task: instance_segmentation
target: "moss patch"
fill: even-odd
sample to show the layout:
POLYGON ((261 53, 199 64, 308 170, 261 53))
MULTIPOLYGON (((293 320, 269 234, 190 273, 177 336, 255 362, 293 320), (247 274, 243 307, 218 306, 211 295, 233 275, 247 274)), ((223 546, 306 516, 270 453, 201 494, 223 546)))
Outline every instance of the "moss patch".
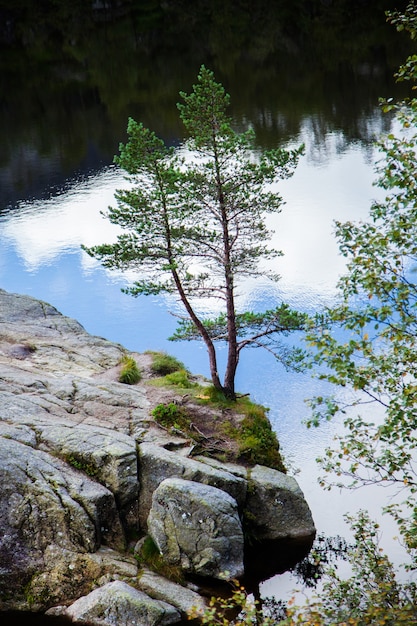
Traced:
POLYGON ((265 415, 258 415, 254 414, 245 416, 241 423, 239 428, 231 427, 227 424, 225 428, 227 434, 238 442, 240 460, 248 463, 251 465, 260 464, 278 470, 285 473, 286 469, 283 463, 279 450, 279 443, 268 419, 265 415))
POLYGON ((139 566, 146 566, 153 571, 162 576, 179 584, 184 583, 184 574, 182 570, 179 566, 172 565, 166 562, 157 547, 153 540, 149 535, 144 540, 140 551, 136 556, 139 566))
POLYGON ((84 459, 79 456, 75 454, 69 454, 65 459, 66 462, 73 467, 93 478, 97 478, 99 474, 99 470, 94 463, 85 461, 84 459))
POLYGON ((178 404, 172 402, 165 404, 161 403, 152 410, 152 415, 157 423, 158 423, 166 428, 173 428, 182 430, 189 433, 190 429, 191 418, 186 409, 178 404))

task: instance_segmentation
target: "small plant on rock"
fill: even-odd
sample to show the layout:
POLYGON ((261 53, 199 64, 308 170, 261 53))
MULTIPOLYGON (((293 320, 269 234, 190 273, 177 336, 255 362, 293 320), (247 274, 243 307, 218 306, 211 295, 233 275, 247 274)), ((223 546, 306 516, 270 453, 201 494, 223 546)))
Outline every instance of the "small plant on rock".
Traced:
POLYGON ((173 428, 187 431, 190 426, 190 417, 185 408, 178 405, 174 402, 166 404, 161 403, 153 409, 152 414, 156 422, 166 428, 173 428))
POLYGON ((183 389, 187 389, 197 386, 190 379, 188 370, 181 369, 165 376, 165 380, 170 384, 183 389))
POLYGON ((151 369, 153 373, 161 376, 165 376, 181 370, 185 370, 185 365, 175 357, 164 352, 151 352, 153 359, 151 366, 151 369))
POLYGON ((141 378, 141 374, 136 362, 134 358, 126 355, 121 359, 122 367, 119 376, 119 382, 132 385, 137 383, 141 378))
POLYGON ((94 464, 96 463, 87 461, 78 455, 74 454, 69 454, 66 458, 67 463, 73 467, 93 478, 97 477, 99 473, 99 468, 94 464))
POLYGON ((184 583, 184 576, 180 567, 170 564, 165 561, 158 548, 151 537, 147 536, 144 540, 140 552, 136 556, 137 559, 140 565, 145 565, 162 576, 179 584, 184 583))

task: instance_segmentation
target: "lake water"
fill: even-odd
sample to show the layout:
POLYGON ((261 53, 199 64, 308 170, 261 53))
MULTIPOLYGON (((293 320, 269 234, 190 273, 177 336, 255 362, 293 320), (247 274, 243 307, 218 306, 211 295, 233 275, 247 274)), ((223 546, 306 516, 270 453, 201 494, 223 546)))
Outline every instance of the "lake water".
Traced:
MULTIPOLYGON (((176 355, 194 372, 209 374, 205 347, 199 343, 173 343, 166 340, 175 327, 175 320, 171 313, 179 310, 176 299, 166 297, 142 297, 135 299, 121 293, 120 289, 130 277, 109 273, 80 249, 81 244, 90 245, 114 239, 115 229, 99 214, 113 199, 114 190, 125 183, 121 174, 115 167, 108 167, 90 177, 72 182, 65 191, 45 200, 21 203, 17 210, 5 214, 0 221, 0 283, 5 290, 29 294, 51 303, 63 313, 79 320, 89 332, 119 342, 131 350, 142 351, 147 349, 166 350, 176 355)), ((287 203, 281 215, 274 218, 275 239, 286 255, 275 263, 283 278, 275 288, 256 281, 245 286, 244 300, 247 307, 255 310, 269 308, 282 298, 303 310, 314 311, 336 297, 336 282, 344 267, 333 236, 333 219, 358 219, 365 217, 371 201, 379 192, 372 185, 374 173, 368 150, 354 144, 341 154, 336 154, 337 137, 328 135, 328 151, 322 161, 303 158, 293 178, 279 186, 287 203)), ((316 483, 318 471, 314 461, 341 428, 338 419, 315 430, 307 429, 302 422, 310 415, 304 400, 319 392, 319 383, 308 375, 287 372, 266 353, 256 349, 243 354, 237 378, 237 389, 251 394, 254 400, 269 407, 271 422, 278 435, 284 455, 294 469, 299 470, 297 477, 311 507, 318 531, 327 535, 343 534, 342 513, 369 505, 369 490, 352 494, 322 491, 316 483)), ((380 498, 370 507, 379 512, 380 498)), ((302 138, 308 143, 308 132, 302 138)))
MULTIPOLYGON (((141 57, 146 79, 133 79, 132 95, 118 106, 118 85, 113 84, 114 103, 101 80, 97 79, 98 96, 86 98, 86 83, 73 77, 65 83, 72 94, 64 111, 60 104, 45 107, 43 123, 33 109, 32 125, 26 115, 19 120, 10 113, 15 96, 11 94, 8 110, 12 126, 2 128, 7 153, 0 163, 1 198, 0 225, 0 286, 8 291, 24 293, 49 302, 66 315, 76 318, 89 332, 120 343, 132 351, 165 350, 179 357, 191 371, 208 375, 206 349, 199 343, 170 343, 167 339, 176 325, 172 312, 178 311, 178 303, 171 297, 141 297, 135 300, 119 291, 131 277, 106 271, 80 249, 82 244, 89 246, 113 240, 116 231, 99 213, 113 202, 114 189, 124 186, 122 174, 109 162, 124 134, 128 114, 146 122, 175 144, 182 138, 174 120, 178 89, 188 90, 205 55, 193 58, 194 74, 183 64, 174 71, 171 60, 165 59, 171 74, 161 72, 162 61, 153 60, 161 73, 153 78, 146 73, 153 64, 141 57), (71 144, 71 130, 78 140, 71 144), (77 98, 83 92, 83 108, 77 98)), ((241 300, 245 307, 259 310, 273 306, 282 299, 303 310, 314 311, 333 301, 337 294, 336 283, 344 268, 333 234, 333 220, 355 220, 365 218, 372 200, 382 193, 373 186, 376 152, 372 141, 391 128, 391 119, 382 116, 377 104, 377 96, 392 95, 391 68, 386 59, 394 56, 388 44, 383 64, 371 54, 347 69, 341 62, 338 68, 315 68, 314 82, 307 81, 302 94, 298 93, 303 74, 295 74, 292 82, 275 60, 277 88, 270 64, 262 64, 265 80, 253 61, 246 66, 247 77, 239 63, 232 69, 223 67, 220 54, 211 64, 232 92, 234 118, 240 127, 249 122, 254 126, 263 145, 294 146, 304 142, 307 150, 292 178, 278 185, 286 204, 282 213, 269 222, 275 233, 272 244, 285 252, 283 257, 274 262, 283 279, 274 287, 259 280, 246 284, 241 300)), ((281 443, 282 452, 297 478, 311 508, 318 532, 327 535, 348 534, 342 515, 365 507, 378 517, 386 493, 369 489, 350 493, 324 492, 317 484, 319 471, 314 461, 341 428, 339 419, 311 431, 302 422, 310 416, 304 400, 320 391, 319 383, 307 375, 288 373, 267 354, 258 350, 242 355, 237 378, 237 389, 270 408, 270 419, 281 443)), ((262 585, 262 594, 285 598, 296 582, 288 575, 273 578, 262 585)), ((391 538, 396 531, 385 520, 383 541, 395 558, 401 558, 391 538)), ((110 64, 107 71, 118 81, 110 64)), ((45 90, 51 90, 51 85, 45 81, 45 90)), ((39 103, 46 97, 39 92, 39 103)))

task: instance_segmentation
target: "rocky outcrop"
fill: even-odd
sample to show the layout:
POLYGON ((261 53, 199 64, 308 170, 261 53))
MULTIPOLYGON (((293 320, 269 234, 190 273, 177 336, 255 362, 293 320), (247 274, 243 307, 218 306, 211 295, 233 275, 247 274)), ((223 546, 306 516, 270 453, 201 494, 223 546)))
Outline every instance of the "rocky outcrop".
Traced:
POLYGON ((248 468, 230 463, 220 463, 215 459, 204 457, 196 457, 199 462, 243 480, 246 486, 245 490, 244 511, 246 532, 254 537, 263 542, 291 539, 302 539, 314 533, 314 525, 308 505, 297 482, 293 477, 270 468, 258 465, 248 468))
POLYGON ((244 537, 236 500, 221 489, 192 481, 170 478, 163 481, 153 493, 151 509, 148 518, 148 529, 160 552, 168 563, 179 566, 186 572, 220 579, 226 571, 231 579, 243 577, 244 571, 243 557, 244 551, 244 537))
POLYGON ((315 531, 309 508, 295 480, 279 472, 258 466, 251 469, 206 458, 188 458, 189 442, 162 429, 151 418, 152 388, 140 383, 131 387, 118 382, 119 362, 126 350, 121 346, 88 334, 78 323, 63 316, 50 305, 25 296, 10 294, 0 290, 0 610, 51 610, 99 624, 174 623, 183 617, 192 604, 204 606, 204 598, 187 584, 187 572, 214 579, 227 569, 230 577, 242 576, 246 561, 245 535, 265 545, 282 538, 301 540, 307 546, 315 531), (166 561, 183 569, 183 583, 179 585, 147 570, 130 554, 132 536, 149 533, 166 561))

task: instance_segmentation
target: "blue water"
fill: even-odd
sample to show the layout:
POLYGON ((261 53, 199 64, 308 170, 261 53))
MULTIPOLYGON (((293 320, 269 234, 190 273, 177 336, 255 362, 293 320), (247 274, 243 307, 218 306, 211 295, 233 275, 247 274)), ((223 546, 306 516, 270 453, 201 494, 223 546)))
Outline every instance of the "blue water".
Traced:
MULTIPOLYGON (((90 176, 76 180, 47 200, 28 201, 10 209, 0 220, 0 286, 8 291, 28 294, 51 303, 64 314, 77 319, 91 333, 122 344, 130 350, 165 350, 177 356, 194 372, 209 375, 205 347, 199 343, 171 343, 167 338, 175 328, 174 313, 181 310, 173 297, 140 297, 135 299, 120 292, 133 276, 110 273, 81 251, 81 243, 88 246, 113 240, 117 230, 99 213, 113 203, 114 190, 124 184, 121 173, 112 166, 90 176)), ((364 218, 372 201, 379 193, 372 183, 374 179, 373 160, 375 155, 369 147, 352 144, 339 153, 337 135, 328 134, 325 153, 320 154, 309 148, 308 123, 304 135, 296 139, 307 143, 307 153, 293 177, 278 187, 286 202, 282 214, 274 217, 269 224, 275 231, 273 246, 283 250, 284 257, 275 261, 275 268, 283 277, 275 286, 262 280, 242 285, 241 307, 258 309, 274 306, 282 299, 303 310, 313 311, 334 300, 337 294, 336 283, 344 268, 333 234, 333 221, 364 218)), ((278 435, 284 456, 297 477, 311 507, 318 531, 329 535, 346 534, 343 513, 366 506, 378 516, 381 506, 381 492, 367 490, 353 493, 325 492, 317 485, 318 469, 314 461, 340 429, 340 421, 336 420, 314 430, 308 430, 302 421, 310 416, 304 400, 320 391, 319 383, 308 375, 287 372, 266 352, 252 350, 242 356, 237 378, 237 390, 251 393, 252 398, 270 408, 270 419, 278 435)), ((281 596, 292 581, 278 577, 265 584, 265 593, 281 596)), ((394 529, 386 525, 385 537, 390 545, 394 529)))

